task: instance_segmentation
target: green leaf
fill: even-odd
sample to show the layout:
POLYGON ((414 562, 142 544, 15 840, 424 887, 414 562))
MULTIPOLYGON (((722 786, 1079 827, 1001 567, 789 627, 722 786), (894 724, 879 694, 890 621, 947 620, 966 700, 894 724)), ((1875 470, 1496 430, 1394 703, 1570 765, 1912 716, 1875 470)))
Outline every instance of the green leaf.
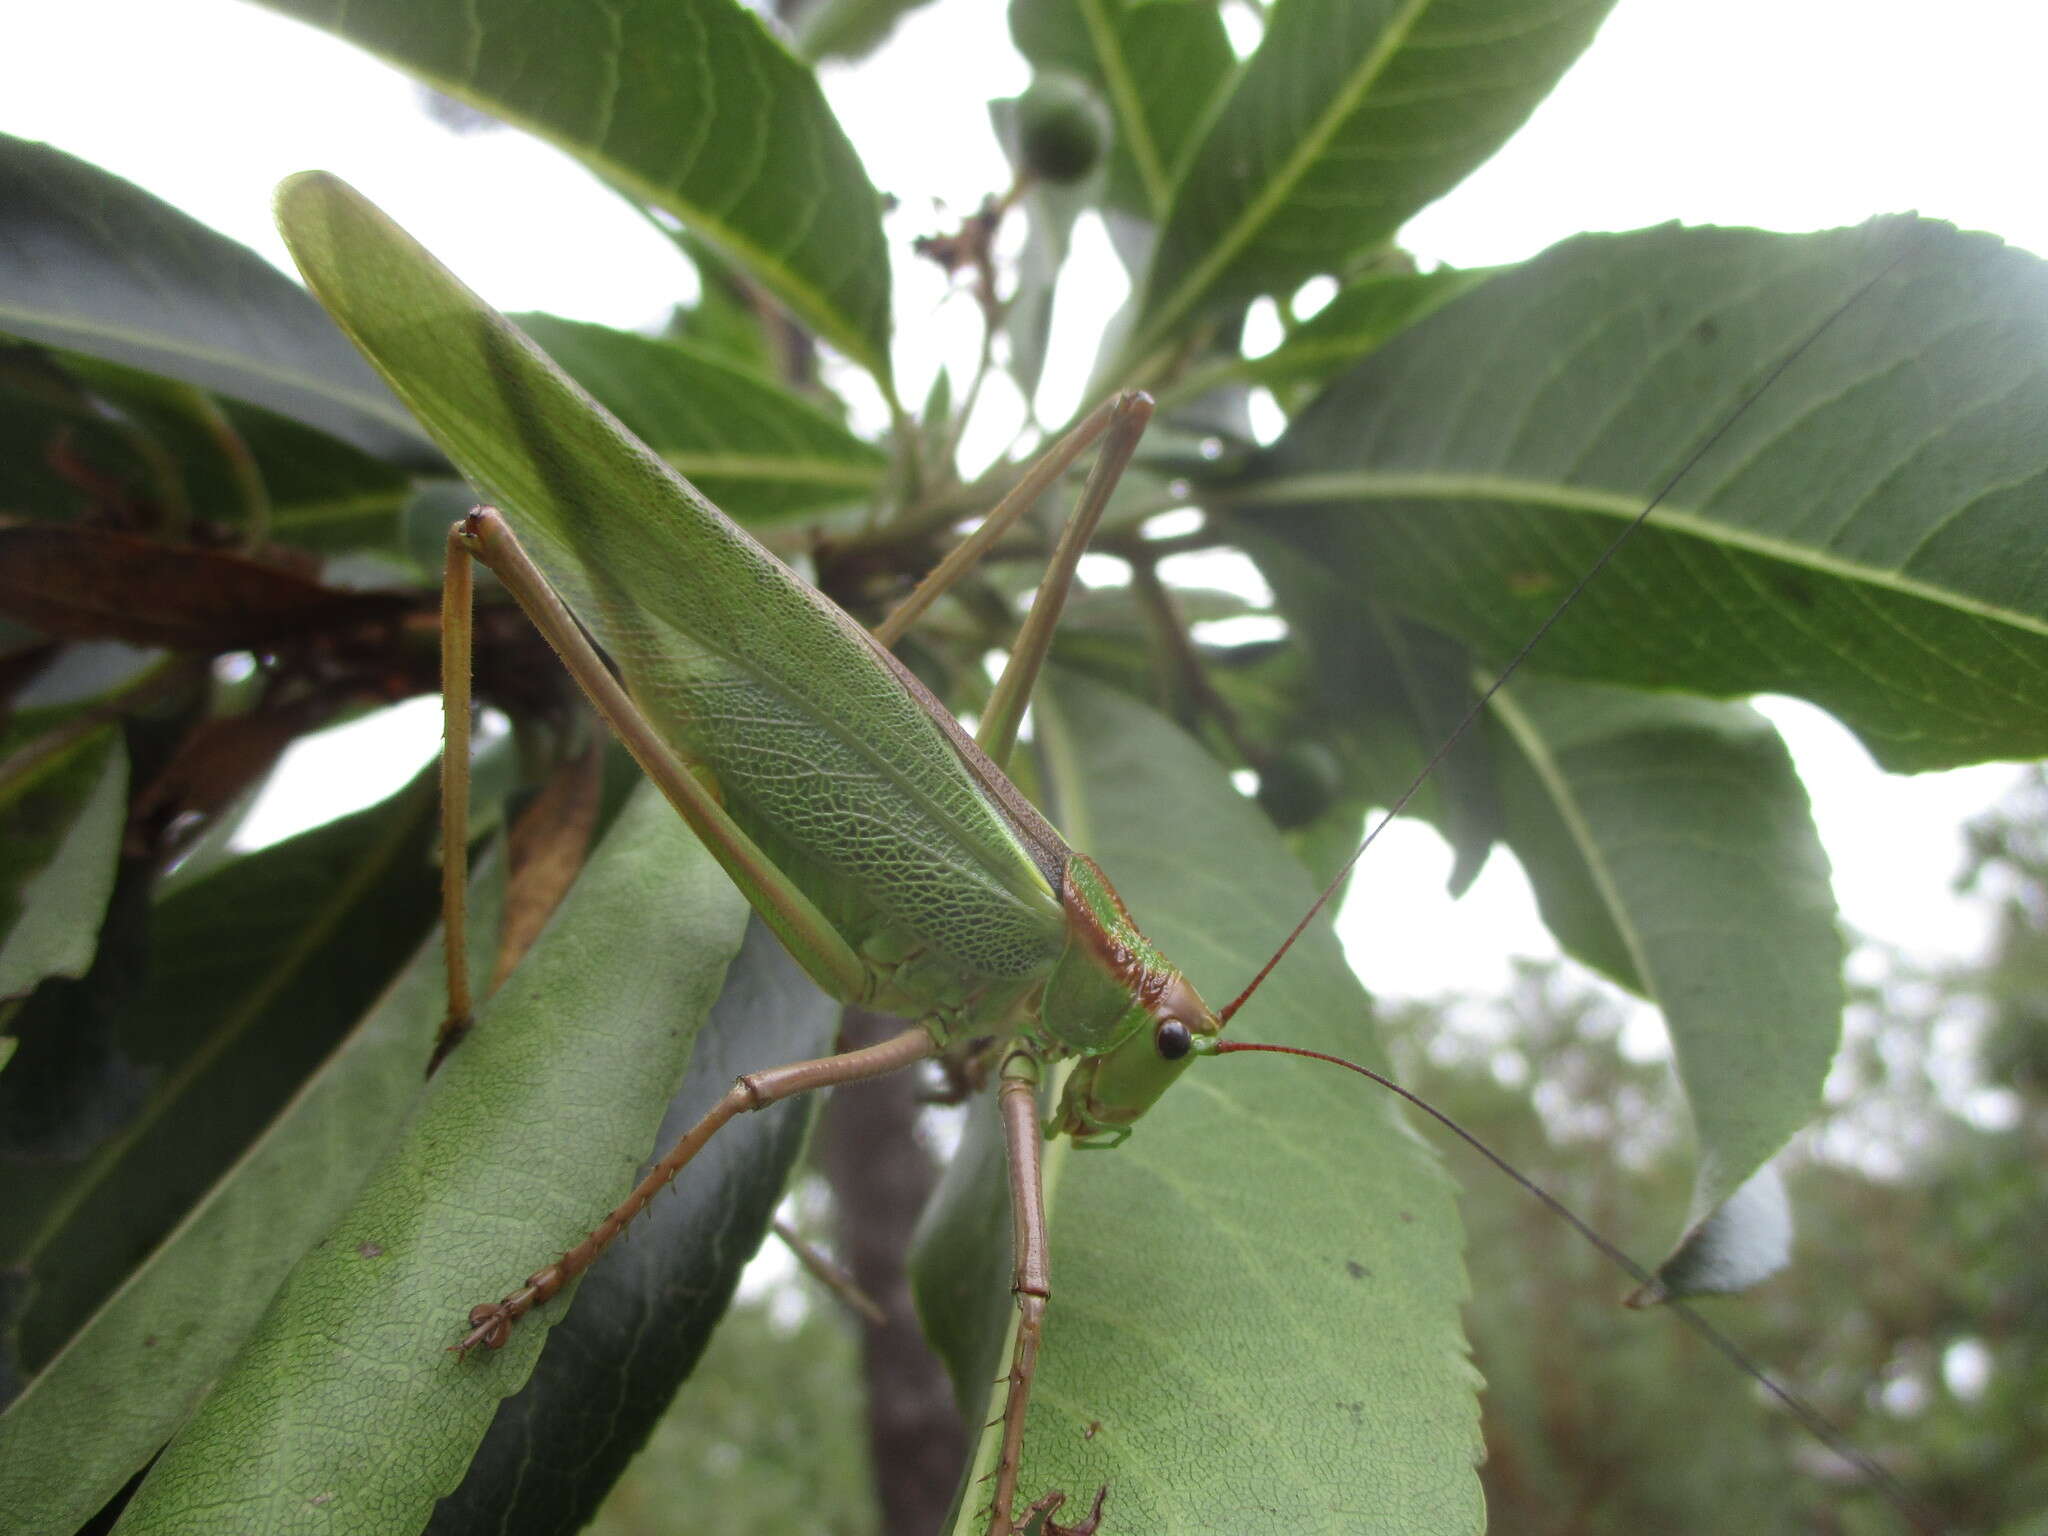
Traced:
MULTIPOLYGON (((1046 1147, 1053 1291, 1022 1467, 1025 1498, 1059 1487, 1084 1510, 1098 1483, 1109 1485, 1106 1529, 1166 1533, 1215 1530, 1220 1519, 1232 1532, 1479 1531, 1476 1385, 1456 1316, 1466 1290, 1449 1182, 1432 1154, 1399 1123, 1388 1099, 1349 1075, 1303 1062, 1250 1058, 1199 1061, 1114 1153, 1076 1153, 1065 1140, 1046 1147)), ((1038 694, 1036 719, 1064 830, 1103 864, 1141 925, 1214 1001, 1241 987, 1315 894, 1305 873, 1200 747, 1121 694, 1063 677, 1038 694)), ((946 1354, 971 1420, 1000 1413, 998 1346, 1011 1306, 1000 1142, 983 1102, 944 1186, 920 1255, 920 1306, 946 1354)), ((1232 1033, 1376 1058, 1364 996, 1324 925, 1316 926, 1248 1006, 1232 1033)), ((975 1532, 988 1485, 969 1482, 953 1533, 975 1532)), ((993 1465, 986 1436, 970 1480, 993 1465)))
MULTIPOLYGON (((174 529, 192 518, 250 529, 260 516, 262 537, 331 553, 395 543, 396 515, 411 481, 405 470, 292 418, 232 400, 218 399, 187 384, 74 352, 52 356, 79 387, 80 417, 104 419, 110 415, 124 427, 123 455, 81 453, 69 421, 60 447, 137 500, 155 500, 157 513, 174 529), (148 475, 123 474, 125 458, 138 453, 144 460, 148 475)), ((55 439, 45 439, 45 453, 60 446, 55 439)))
POLYGON ((861 59, 885 42, 903 16, 926 5, 931 0, 811 0, 795 17, 794 47, 802 57, 815 61, 836 57, 851 61, 861 59))
POLYGON ((1115 205, 1154 222, 1163 219, 1207 116, 1233 79, 1236 63, 1217 7, 1185 0, 1012 0, 1009 16, 1012 39, 1036 70, 1064 70, 1093 84, 1112 111, 1117 130, 1111 156, 1109 198, 1115 205))
POLYGON ((476 0, 460 8, 421 7, 408 0, 264 0, 273 8, 329 29, 458 98, 491 111, 575 155, 629 196, 674 214, 761 280, 806 323, 890 388, 889 261, 880 223, 880 201, 810 71, 734 0, 672 0, 617 9, 516 0, 476 0))
POLYGON ((223 409, 260 475, 269 501, 268 535, 274 540, 329 555, 365 550, 400 553, 400 514, 413 486, 412 478, 388 464, 362 454, 346 442, 271 413, 227 401, 223 409))
MULTIPOLYGON (((21 1357, 30 1370, 44 1363, 245 1149, 346 1031, 417 942, 434 908, 434 878, 423 854, 432 806, 431 785, 424 780, 388 802, 236 861, 161 902, 149 915, 149 964, 123 970, 133 995, 112 997, 111 1061, 129 1096, 105 1125, 77 1128, 72 1151, 16 1162, 0 1182, 0 1223, 9 1261, 28 1273, 34 1290, 19 1324, 21 1357)), ((18 1132, 34 1108, 27 1030, 23 1056, 1 1080, 7 1118, 18 1132)), ((80 1026, 54 1016, 39 1023, 51 1032, 80 1026)))
MULTIPOLYGON (((555 1327, 526 1387, 501 1406, 459 1489, 439 1503, 427 1530, 452 1536, 476 1530, 532 1529, 577 1530, 590 1517, 695 1367, 731 1299, 742 1269, 758 1247, 804 1142, 814 1099, 808 1095, 732 1121, 581 1284, 572 1309, 555 1327)), ((691 1055, 688 1070, 651 1144, 663 1151, 693 1125, 744 1071, 828 1054, 839 1022, 840 1008, 813 985, 758 918, 754 918, 691 1055)))
POLYGON ((1234 358, 1214 368, 1198 370, 1160 393, 1166 406, 1231 381, 1260 385, 1277 391, 1322 381, 1371 354, 1395 335, 1492 277, 1493 269, 1442 269, 1428 273, 1374 273, 1348 284, 1310 319, 1294 329, 1278 347, 1256 358, 1234 358))
POLYGON ((405 469, 287 416, 202 391, 192 385, 76 352, 55 352, 24 344, 0 347, 0 507, 31 518, 143 519, 157 532, 177 537, 195 520, 240 527, 254 539, 256 513, 264 517, 261 537, 329 554, 397 548, 398 516, 411 482, 405 469))
POLYGON ((742 272, 687 228, 657 224, 695 268, 701 289, 695 305, 675 308, 663 335, 702 351, 715 352, 734 364, 771 377, 777 372, 779 351, 792 340, 788 318, 762 303, 758 287, 742 272))
POLYGON ((420 461, 426 445, 416 426, 305 293, 261 258, 131 184, 48 146, 0 136, 0 332, 175 378, 295 418, 373 454, 405 461, 420 461))
POLYGON ((1212 120, 1180 181, 1147 276, 1128 357, 1140 358, 1193 317, 1254 294, 1287 291, 1316 273, 1339 271, 1385 244, 1411 215, 1454 185, 1512 135, 1590 40, 1612 0, 1278 0, 1269 13, 1264 39, 1212 120))
POLYGON ((1659 1003, 1670 1030, 1678 1076, 1692 1110, 1698 1159, 1687 1236, 1709 1218, 1815 1114, 1841 1031, 1843 952, 1827 859, 1811 819, 1808 798, 1774 726, 1749 706, 1522 676, 1492 703, 1510 753, 1499 765, 1509 839, 1530 876, 1546 921, 1573 952, 1659 1003))
POLYGON ((562 1304, 525 1320, 502 1351, 453 1355, 469 1305, 494 1298, 582 1234, 629 1187, 741 937, 745 907, 721 872, 650 789, 629 805, 535 948, 482 1013, 477 1029, 442 1068, 421 1111, 338 1226, 294 1270, 244 1351, 146 1479, 118 1528, 125 1533, 243 1529, 397 1533, 423 1528, 437 1499, 455 1489, 502 1400, 524 1384, 562 1304))
POLYGON ((2032 255, 1937 224, 1898 219, 1812 237, 1680 228, 1572 240, 1445 308, 1333 383, 1249 476, 1240 494, 1270 509, 1256 523, 1352 585, 1503 659, 1524 644, 1620 530, 1761 385, 1770 385, 1706 452, 1534 652, 1533 667, 1586 680, 1729 695, 1774 691, 1804 696, 1844 719, 1887 768, 1916 770, 2048 752, 2048 568, 2033 558, 2048 464, 2048 270, 2032 255), (1831 322, 1788 366, 1787 350, 1831 322))
POLYGON ((22 997, 47 976, 82 977, 91 965, 101 924, 113 890, 127 810, 128 760, 118 731, 111 725, 83 734, 31 717, 0 736, 0 760, 13 770, 0 785, 0 1001, 22 997))
MULTIPOLYGON (((220 1376, 299 1257, 326 1234, 394 1142, 427 1086, 421 1070, 447 1008, 438 931, 259 1139, 0 1417, 0 1506, 24 1529, 70 1531, 89 1519, 162 1446, 220 1376)), ((487 972, 503 882, 501 866, 484 866, 471 889, 472 974, 479 983, 487 972)))
POLYGON ((98 510, 106 498, 95 483, 82 484, 73 467, 86 464, 100 481, 128 488, 148 487, 164 500, 153 479, 162 462, 147 434, 121 416, 100 407, 52 352, 30 344, 0 342, 0 502, 13 516, 31 518, 73 517, 98 510))
POLYGON ((568 373, 630 430, 716 503, 752 524, 869 499, 889 466, 886 454, 856 437, 816 406, 770 380, 705 349, 543 315, 521 315, 515 321, 568 373))
POLYGON ((942 367, 935 372, 918 416, 918 428, 926 438, 941 440, 951 421, 953 405, 950 371, 942 367))

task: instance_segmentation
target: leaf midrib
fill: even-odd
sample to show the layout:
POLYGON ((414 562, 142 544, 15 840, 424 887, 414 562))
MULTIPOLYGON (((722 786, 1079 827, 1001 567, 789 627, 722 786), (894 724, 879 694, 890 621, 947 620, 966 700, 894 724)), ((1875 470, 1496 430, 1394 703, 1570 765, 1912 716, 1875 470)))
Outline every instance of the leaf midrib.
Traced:
POLYGON ((1117 116, 1124 125, 1131 154, 1144 187, 1147 203, 1156 217, 1165 211, 1172 190, 1137 92, 1136 83, 1126 65, 1123 41, 1109 17, 1104 14, 1103 0, 1080 0, 1079 8, 1115 105, 1117 116))
POLYGON ((1171 328, 1263 228, 1279 204, 1290 194, 1356 108, 1358 103, 1400 49, 1433 0, 1408 0, 1398 15, 1392 18, 1351 79, 1297 143, 1278 176, 1274 176, 1160 306, 1149 323, 1127 350, 1133 355, 1142 355, 1161 331, 1171 328))
MULTIPOLYGON (((1551 509, 1630 521, 1643 512, 1642 496, 1504 475, 1421 473, 1356 472, 1293 476, 1255 483, 1243 496, 1229 496, 1228 503, 1263 506, 1311 505, 1338 502, 1412 501, 1439 502, 1483 501, 1551 509)), ((2010 608, 1910 577, 1897 570, 1842 558, 1820 549, 1719 520, 1699 508, 1667 500, 1651 514, 1647 526, 1696 538, 1714 546, 1767 558, 1853 584, 1935 604, 1957 613, 2048 638, 2048 617, 2010 608)))
POLYGON ((50 312, 27 309, 17 305, 0 305, 0 330, 24 335, 24 339, 39 339, 16 330, 16 324, 34 326, 72 336, 117 342, 201 361, 285 387, 304 390, 403 430, 408 436, 424 440, 418 424, 404 409, 392 409, 393 401, 375 395, 358 393, 321 377, 279 367, 247 353, 220 351, 161 331, 91 322, 68 312, 50 312))
MULTIPOLYGON (((1489 707, 1524 754, 1567 829, 1612 924, 1622 940, 1636 976, 1641 979, 1650 1001, 1660 1009, 1664 1008, 1646 946, 1606 862, 1569 779, 1535 722, 1515 702, 1510 688, 1493 692, 1489 707)), ((1489 676, 1478 679, 1479 686, 1488 686, 1494 680, 1489 676)))
POLYGON ((866 369, 877 381, 891 405, 896 403, 889 358, 842 322, 851 318, 809 281, 799 279, 779 255, 768 252, 708 208, 639 173, 600 148, 513 108, 506 101, 472 89, 469 82, 446 74, 419 69, 409 62, 404 68, 446 95, 498 118, 562 150, 593 168, 602 167, 605 178, 617 189, 645 203, 686 215, 698 234, 718 246, 741 266, 765 277, 777 293, 802 309, 824 338, 866 369))
POLYGON ((879 484, 886 464, 849 458, 795 457, 656 447, 655 451, 662 459, 686 475, 719 476, 724 478, 810 483, 864 490, 879 484))
POLYGON ((258 1020, 311 958, 318 954, 364 894, 387 872, 392 860, 414 838, 417 805, 398 816, 364 852, 276 962, 253 983, 216 1029, 169 1075, 136 1116, 99 1147, 64 1199, 54 1206, 22 1259, 31 1264, 99 1187, 109 1169, 123 1158, 222 1056, 258 1020))

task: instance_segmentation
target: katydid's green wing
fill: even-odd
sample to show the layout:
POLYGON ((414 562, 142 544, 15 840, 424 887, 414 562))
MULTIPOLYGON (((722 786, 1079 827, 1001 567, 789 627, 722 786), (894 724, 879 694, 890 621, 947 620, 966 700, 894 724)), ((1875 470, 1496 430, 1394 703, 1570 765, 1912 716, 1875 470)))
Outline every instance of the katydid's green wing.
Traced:
POLYGON ((278 195, 281 227, 314 291, 481 493, 503 509, 532 556, 619 669, 636 702, 686 757, 711 769, 730 813, 855 945, 876 908, 970 977, 1019 977, 1050 961, 1063 937, 1062 915, 1045 875, 930 716, 855 624, 778 562, 598 406, 511 324, 482 302, 369 203, 335 178, 312 173, 287 183, 278 195))

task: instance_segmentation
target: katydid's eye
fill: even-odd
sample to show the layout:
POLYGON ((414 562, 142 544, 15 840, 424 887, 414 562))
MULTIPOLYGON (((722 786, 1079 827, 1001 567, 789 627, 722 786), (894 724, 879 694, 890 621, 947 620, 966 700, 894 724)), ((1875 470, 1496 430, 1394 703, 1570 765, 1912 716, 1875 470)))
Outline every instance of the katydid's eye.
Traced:
POLYGON ((1190 1032, 1186 1025, 1177 1019, 1169 1019, 1160 1023, 1155 1032, 1155 1047, 1162 1058, 1169 1061, 1177 1060, 1187 1055, 1191 1048, 1192 1042, 1190 1032))

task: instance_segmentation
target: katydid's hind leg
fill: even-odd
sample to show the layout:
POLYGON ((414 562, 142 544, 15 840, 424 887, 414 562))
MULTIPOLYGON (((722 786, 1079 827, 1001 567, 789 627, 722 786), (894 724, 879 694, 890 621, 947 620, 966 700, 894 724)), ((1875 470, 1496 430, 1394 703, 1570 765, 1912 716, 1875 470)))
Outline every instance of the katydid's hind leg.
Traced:
POLYGON ((1039 1063, 1025 1051, 1013 1051, 1003 1063, 998 1099, 1006 1143, 1013 1222, 1013 1291, 1020 1313, 1003 1416, 989 1536, 1010 1536, 1039 1515, 1047 1517, 1041 1529, 1049 1536, 1093 1536, 1108 1488, 1098 1489, 1090 1515, 1074 1527, 1060 1527, 1048 1518, 1065 1500, 1062 1491, 1047 1492, 1028 1507, 1021 1518, 1013 1515, 1021 1450, 1045 1312, 1050 1296, 1049 1255, 1043 1189, 1038 1093, 1039 1063))
POLYGON ((444 743, 440 769, 442 909, 448 1004, 426 1069, 429 1077, 474 1024, 473 1005, 468 975, 466 913, 473 633, 473 556, 461 537, 459 523, 447 536, 441 619, 442 686, 444 706, 444 743))
POLYGON ((521 1286, 497 1302, 481 1304, 469 1312, 470 1332, 454 1349, 463 1355, 476 1346, 501 1347, 519 1318, 556 1295, 569 1282, 580 1275, 727 1122, 737 1116, 816 1089, 857 1082, 894 1072, 929 1057, 936 1048, 929 1032, 919 1025, 871 1047, 746 1074, 685 1134, 611 1213, 582 1241, 551 1264, 531 1274, 521 1286))
POLYGON ((1101 403, 1036 460, 997 505, 989 511, 975 531, 954 548, 918 584, 911 594, 871 632, 884 649, 892 649, 910 627, 993 547, 1008 530, 1056 483, 1076 459, 1122 416, 1129 413, 1131 399, 1143 399, 1146 418, 1150 419, 1150 398, 1129 392, 1101 403))
POLYGON ((1111 495, 1131 459, 1154 411, 1151 397, 1133 389, 1120 394, 1112 404, 1101 451, 1058 543, 1002 674, 983 713, 976 741, 997 764, 1006 764, 1069 593, 1078 562, 1092 540, 1111 495))

